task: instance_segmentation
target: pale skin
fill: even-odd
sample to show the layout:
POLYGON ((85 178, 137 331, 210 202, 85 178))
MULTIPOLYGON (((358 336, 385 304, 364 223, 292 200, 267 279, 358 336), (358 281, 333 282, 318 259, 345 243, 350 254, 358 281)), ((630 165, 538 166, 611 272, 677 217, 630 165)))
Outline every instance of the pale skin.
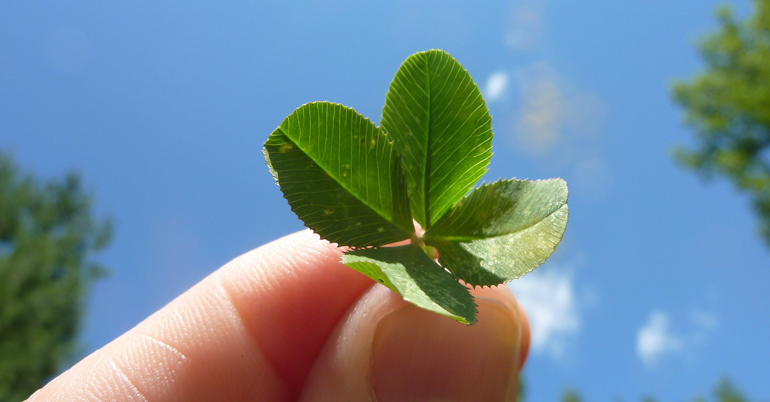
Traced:
POLYGON ((479 321, 471 327, 407 304, 396 294, 339 262, 342 251, 307 230, 271 242, 231 261, 123 335, 76 364, 33 395, 29 401, 394 401, 426 400, 515 401, 518 375, 527 355, 530 339, 529 325, 525 313, 506 286, 473 290, 479 309, 479 321))

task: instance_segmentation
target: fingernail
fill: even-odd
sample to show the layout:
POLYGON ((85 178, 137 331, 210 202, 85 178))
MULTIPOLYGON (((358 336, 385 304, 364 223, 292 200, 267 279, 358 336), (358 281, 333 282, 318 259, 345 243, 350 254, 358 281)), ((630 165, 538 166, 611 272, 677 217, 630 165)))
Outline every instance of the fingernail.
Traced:
POLYGON ((443 316, 412 306, 391 313, 380 321, 375 333, 372 364, 372 384, 379 402, 400 401, 432 401, 441 400, 464 401, 493 401, 514 400, 519 363, 520 328, 514 312, 498 301, 490 298, 475 297, 479 308, 478 322, 470 327, 443 316))

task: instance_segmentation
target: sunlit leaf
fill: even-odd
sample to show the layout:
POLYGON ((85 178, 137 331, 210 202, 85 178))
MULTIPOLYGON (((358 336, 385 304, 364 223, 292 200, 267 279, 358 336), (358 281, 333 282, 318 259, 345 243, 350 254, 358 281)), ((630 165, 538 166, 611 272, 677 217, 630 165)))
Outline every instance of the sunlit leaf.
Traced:
POLYGON ((306 225, 327 240, 349 246, 367 246, 387 244, 409 238, 414 229, 410 214, 405 182, 398 157, 386 135, 371 122, 350 108, 327 102, 305 104, 290 114, 270 136, 265 144, 263 152, 273 175, 292 209, 306 225))
POLYGON ((485 172, 491 156, 491 119, 481 93, 467 71, 451 56, 439 49, 411 55, 399 68, 388 90, 380 128, 350 108, 327 102, 306 104, 290 114, 269 137, 263 150, 268 166, 291 208, 306 225, 326 240, 354 248, 343 256, 343 263, 391 289, 413 304, 469 324, 476 320, 476 308, 473 298, 461 280, 472 286, 498 285, 516 278, 536 268, 550 256, 563 236, 568 217, 566 182, 559 180, 533 181, 504 180, 472 188, 485 172), (412 218, 426 230, 422 238, 415 233, 412 218), (408 239, 412 244, 396 247, 379 247, 408 239), (438 250, 438 262, 433 260, 438 250))
POLYGON ((395 141, 396 147, 403 157, 410 191, 412 212, 416 221, 428 229, 453 204, 469 191, 485 172, 491 156, 491 145, 492 139, 491 118, 481 93, 468 72, 451 55, 439 50, 432 50, 411 55, 400 67, 390 85, 384 106, 381 126, 395 141))
POLYGON ((451 317, 456 320, 468 324, 475 322, 477 310, 473 298, 466 287, 462 285, 449 273, 432 260, 419 248, 413 245, 355 250, 344 255, 342 260, 344 264, 369 276, 398 293, 407 301, 427 310, 451 317))
POLYGON ((567 195, 567 185, 561 178, 541 181, 502 180, 476 188, 448 211, 440 220, 425 233, 425 242, 438 250, 440 263, 456 276, 469 284, 486 286, 502 284, 533 270, 544 262, 553 252, 563 236, 568 218, 567 195))

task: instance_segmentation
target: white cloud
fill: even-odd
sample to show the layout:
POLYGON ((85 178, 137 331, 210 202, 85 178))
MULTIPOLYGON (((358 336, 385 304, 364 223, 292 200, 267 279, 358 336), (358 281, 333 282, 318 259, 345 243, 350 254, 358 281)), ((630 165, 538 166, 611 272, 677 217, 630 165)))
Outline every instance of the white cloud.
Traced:
POLYGON ((669 314, 658 310, 651 312, 646 324, 639 329, 637 336, 636 352, 640 359, 648 368, 652 369, 666 356, 677 356, 687 362, 697 361, 700 350, 707 346, 711 334, 719 328, 719 318, 715 313, 693 308, 687 318, 679 321, 679 331, 673 331, 669 314))
POLYGON ((511 115, 506 142, 514 151, 524 153, 535 161, 542 161, 546 173, 566 178, 569 182, 577 184, 575 196, 589 202, 603 202, 611 192, 613 181, 612 168, 607 162, 604 153, 605 142, 602 135, 608 115, 608 108, 603 99, 592 92, 575 86, 567 79, 561 76, 554 66, 543 60, 550 58, 547 40, 547 16, 551 0, 511 0, 510 15, 505 33, 505 40, 511 49, 521 53, 522 58, 535 61, 511 73, 508 92, 517 95, 510 100, 516 104, 511 115))
POLYGON ((518 74, 517 81, 521 104, 514 127, 514 137, 517 147, 532 155, 540 155, 553 151, 557 145, 564 149, 589 148, 585 145, 600 135, 603 128, 607 113, 607 107, 599 97, 590 92, 579 90, 562 78, 550 64, 542 62, 527 67, 518 74))
POLYGON ((493 102, 498 100, 502 98, 505 93, 508 86, 509 81, 509 77, 505 72, 501 71, 497 71, 490 76, 487 81, 484 92, 485 97, 487 102, 493 102))
POLYGON ((675 354, 681 352, 684 345, 681 337, 672 333, 670 327, 668 315, 660 311, 653 311, 650 315, 646 324, 640 328, 637 334, 637 344, 636 351, 641 360, 649 367, 654 367, 661 358, 667 354, 675 354))
POLYGON ((719 319, 717 315, 713 313, 708 312, 701 310, 693 310, 691 313, 690 318, 693 324, 697 327, 700 332, 706 332, 715 330, 719 324, 719 319))
POLYGON ((580 308, 572 275, 568 272, 562 271, 552 267, 538 270, 510 283, 510 287, 526 311, 531 325, 531 346, 534 353, 548 352, 553 358, 560 358, 564 353, 569 337, 579 332, 581 327, 580 308))
POLYGON ((581 90, 560 75, 553 66, 545 62, 539 62, 519 70, 511 77, 511 91, 517 94, 517 107, 513 114, 512 126, 505 140, 511 148, 545 163, 553 174, 567 178, 575 187, 575 194, 583 200, 600 203, 610 194, 613 183, 613 172, 604 155, 604 139, 602 135, 608 114, 608 107, 602 99, 590 91, 581 90))
POLYGON ((541 45, 545 32, 544 15, 547 4, 545 0, 516 0, 511 8, 509 24, 507 29, 505 38, 508 45, 515 50, 531 50, 535 49, 541 45))
POLYGON ((541 154, 550 150, 559 139, 564 121, 565 109, 565 101, 561 89, 555 81, 539 80, 524 85, 522 89, 522 105, 515 128, 516 138, 522 149, 531 154, 541 154))
POLYGON ((688 339, 693 349, 697 348, 698 349, 706 347, 708 343, 711 334, 719 328, 719 317, 714 313, 698 309, 690 311, 690 322, 693 327, 689 335, 688 339))

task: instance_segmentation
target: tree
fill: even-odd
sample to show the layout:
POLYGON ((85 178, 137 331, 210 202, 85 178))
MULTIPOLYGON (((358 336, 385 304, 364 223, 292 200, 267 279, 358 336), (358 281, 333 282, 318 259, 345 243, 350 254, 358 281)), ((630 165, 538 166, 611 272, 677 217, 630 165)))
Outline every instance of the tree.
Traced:
POLYGON ((564 391, 562 395, 562 402, 581 402, 582 400, 581 396, 578 393, 578 392, 572 389, 567 389, 569 390, 564 391))
POLYGON ((714 391, 716 398, 719 402, 747 402, 747 400, 732 384, 728 379, 724 378, 719 383, 715 388, 714 391))
POLYGON ((109 242, 112 229, 108 219, 93 219, 91 197, 82 190, 78 175, 70 173, 63 180, 41 183, 29 175, 21 173, 9 155, 0 152, 0 401, 23 400, 59 371, 77 349, 76 338, 83 314, 84 297, 89 284, 105 272, 103 267, 91 261, 94 253, 104 248, 109 242))
MULTIPOLYGON (((735 387, 728 378, 722 378, 714 388, 713 393, 715 402, 749 402, 735 387)), ((582 398, 578 392, 571 389, 569 389, 562 394, 561 402, 578 402, 582 401, 582 398)), ((642 402, 656 402, 655 398, 648 396, 642 397, 642 402)), ((692 400, 695 402, 706 402, 707 400, 701 397, 697 397, 692 400)))
POLYGON ((675 154, 679 162, 708 178, 717 175, 727 176, 738 189, 749 194, 752 199, 754 208, 760 219, 759 232, 770 247, 770 163, 767 150, 770 143, 770 0, 754 0, 753 14, 745 21, 735 20, 730 8, 724 7, 718 11, 719 31, 706 37, 701 46, 701 53, 706 65, 706 70, 687 81, 677 82, 673 88, 673 96, 685 110, 687 123, 695 129, 698 144, 696 149, 678 149, 675 154))

